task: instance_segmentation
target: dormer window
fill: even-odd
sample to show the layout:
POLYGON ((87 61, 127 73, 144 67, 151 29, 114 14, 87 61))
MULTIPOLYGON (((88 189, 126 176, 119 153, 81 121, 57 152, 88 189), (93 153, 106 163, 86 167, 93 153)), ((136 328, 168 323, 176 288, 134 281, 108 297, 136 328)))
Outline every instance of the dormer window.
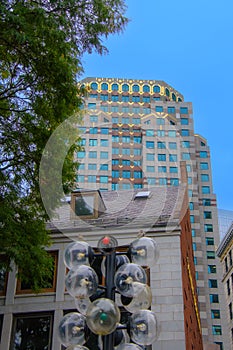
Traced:
POLYGON ((72 219, 76 218, 87 219, 98 218, 100 214, 104 212, 106 209, 101 195, 99 191, 78 190, 78 191, 73 192, 71 195, 71 217, 72 219))

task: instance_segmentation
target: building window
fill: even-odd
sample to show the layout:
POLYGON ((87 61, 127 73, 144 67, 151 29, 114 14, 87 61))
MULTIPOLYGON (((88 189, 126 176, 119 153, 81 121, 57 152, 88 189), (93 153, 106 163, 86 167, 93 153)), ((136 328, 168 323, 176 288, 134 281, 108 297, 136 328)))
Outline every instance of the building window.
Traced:
POLYGON ((179 179, 177 178, 170 178, 170 185, 173 186, 178 186, 179 184, 179 179))
POLYGON ((135 156, 140 156, 141 154, 141 149, 139 148, 135 148, 133 151, 135 156))
MULTIPOLYGON (((132 118, 132 123, 138 125, 139 125, 141 121, 140 118, 132 118)), ((134 113, 135 113, 135 112, 134 111, 134 113)))
POLYGON ((5 265, 5 262, 7 266, 7 264, 6 260, 4 256, 4 255, 1 255, 0 258, 1 264, 4 264, 1 268, 0 269, 0 296, 4 295, 6 294, 6 290, 8 275, 6 266, 3 266, 5 265))
POLYGON ((166 154, 158 154, 158 161, 166 161, 166 154))
POLYGON ((208 170, 209 168, 209 166, 207 162, 201 162, 200 165, 200 169, 203 170, 208 170))
POLYGON ((85 182, 85 178, 84 175, 78 175, 77 179, 78 183, 84 183, 85 182))
POLYGON ((159 185, 167 185, 167 178, 159 178, 159 185))
POLYGON ((233 318, 233 312, 232 303, 230 303, 229 306, 229 317, 231 321, 233 318))
POLYGON ((176 131, 174 130, 169 130, 168 132, 168 136, 171 137, 175 138, 176 136, 176 131))
POLYGON ((108 176, 100 176, 99 179, 100 183, 108 183, 108 176))
POLYGON ((218 284, 216 279, 209 279, 208 282, 209 288, 218 288, 218 284))
POLYGON ((201 174, 201 181, 204 182, 208 182, 209 180, 209 175, 207 174, 201 174))
POLYGON ((155 167, 153 166, 147 166, 146 168, 147 172, 155 172, 155 167))
POLYGON ((181 132, 181 136, 189 136, 190 134, 190 133, 189 129, 182 129, 181 132))
POLYGON ((149 85, 144 85, 143 88, 143 92, 150 92, 150 88, 149 85))
POLYGON ((148 177, 147 180, 148 184, 151 185, 155 185, 156 183, 156 178, 152 177, 148 177))
POLYGON ((155 157, 154 153, 147 153, 146 156, 146 160, 149 161, 154 161, 155 157))
POLYGON ((190 222, 193 223, 195 222, 195 219, 194 215, 190 215, 190 222))
POLYGON ((111 112, 116 113, 118 112, 118 106, 111 106, 111 112))
POLYGON ((108 139, 101 139, 100 141, 100 145, 103 147, 108 147, 109 146, 109 142, 108 139))
MULTIPOLYGON (((156 106, 155 109, 156 112, 161 113, 163 112, 163 106, 156 106)), ((164 121, 164 119, 160 118, 159 118, 156 120, 161 119, 164 121)), ((158 124, 158 122, 157 121, 157 124, 160 125, 162 124, 158 124)))
POLYGON ((213 225, 211 224, 205 224, 204 227, 204 231, 207 232, 213 232, 213 225))
POLYGON ((91 183, 96 183, 96 176, 94 175, 88 175, 88 182, 91 183))
POLYGON ((169 161, 172 162, 177 162, 177 155, 175 154, 169 154, 169 161))
POLYGON ((135 84, 132 86, 132 91, 135 92, 139 92, 139 85, 135 84))
POLYGON ((122 154, 125 155, 130 155, 130 148, 122 148, 122 154))
POLYGON ((207 151, 200 151, 199 154, 200 158, 207 158, 208 154, 207 155, 207 151))
POLYGON ((96 82, 92 82, 91 85, 90 85, 92 90, 97 90, 98 86, 96 82))
POLYGON ((119 165, 119 159, 112 159, 112 165, 119 165))
POLYGON ((81 159, 85 157, 85 151, 81 151, 77 152, 77 157, 81 159))
POLYGON ((160 86, 156 85, 154 86, 153 87, 153 92, 155 93, 159 93, 160 91, 160 86))
POLYGON ((113 85, 112 83, 112 90, 114 91, 118 91, 118 84, 114 83, 113 85))
POLYGON ((108 90, 108 84, 106 83, 102 83, 101 85, 101 89, 104 90, 108 90))
POLYGON ((101 164, 100 166, 100 170, 103 171, 107 171, 108 169, 108 164, 101 164))
POLYGON ((170 167, 170 172, 173 173, 178 173, 178 167, 170 167))
POLYGON ((137 103, 141 102, 140 101, 140 97, 138 96, 132 96, 132 102, 137 103))
POLYGON ((123 174, 122 172, 123 178, 130 178, 130 171, 128 170, 123 170, 123 174))
POLYGON ((98 116, 94 115, 90 115, 90 122, 98 122, 98 116))
POLYGON ((207 259, 215 259, 215 252, 213 251, 207 251, 206 253, 207 259))
POLYGON ((119 170, 113 170, 112 173, 112 177, 115 178, 119 178, 119 170))
POLYGON ((139 136, 134 136, 133 140, 135 144, 136 143, 141 144, 142 142, 142 138, 139 136))
POLYGON ((89 158, 97 158, 97 152, 95 151, 90 151, 89 154, 89 158))
POLYGON ((175 114, 175 107, 168 107, 167 110, 168 113, 171 114, 175 114))
POLYGON ((161 173, 166 173, 167 171, 167 167, 165 166, 158 166, 158 172, 161 173))
POLYGON ((117 142, 118 144, 119 140, 119 136, 117 135, 113 135, 112 138, 112 142, 117 142))
POLYGON ((91 127, 89 133, 92 134, 97 134, 98 132, 98 128, 96 127, 91 127))
POLYGON ((180 119, 181 121, 181 125, 188 125, 189 123, 189 119, 187 118, 182 118, 180 119))
POLYGON ((121 98, 122 102, 129 102, 129 96, 128 95, 126 96, 123 95, 121 98))
POLYGON ((130 164, 130 160, 126 159, 123 159, 122 161, 122 165, 126 166, 130 166, 131 162, 130 164))
POLYGON ((222 335, 222 329, 220 325, 212 325, 212 334, 215 335, 222 335))
POLYGON ((230 281, 228 278, 227 283, 227 294, 230 295, 230 281))
POLYGON ((191 230, 192 234, 192 237, 196 237, 196 233, 195 229, 193 229, 191 230))
POLYGON ((202 194, 210 194, 210 187, 208 186, 202 186, 202 194))
POLYGON ((142 171, 134 171, 134 178, 142 178, 142 171))
MULTIPOLYGON (((38 286, 42 293, 43 292, 55 292, 56 290, 57 271, 58 257, 58 252, 56 251, 51 251, 47 253, 52 257, 51 276, 48 276, 47 274, 43 276, 43 281, 41 286, 38 286)), ((32 287, 30 283, 27 283, 18 279, 17 281, 16 294, 24 294, 33 293, 32 287)))
POLYGON ((190 154, 190 153, 183 152, 182 155, 182 160, 190 160, 191 159, 190 154))
POLYGON ((157 136, 160 137, 164 137, 165 135, 165 131, 163 130, 157 130, 157 136))
POLYGON ((211 294, 209 295, 210 299, 210 303, 219 303, 219 298, 218 294, 211 294))
POLYGON ((158 141, 157 144, 157 148, 160 149, 165 149, 166 147, 166 146, 165 142, 158 141))
POLYGON ((96 103, 88 103, 88 109, 91 110, 92 109, 96 109, 96 103))
POLYGON ((119 148, 115 147, 113 147, 112 150, 112 154, 114 155, 118 155, 119 153, 119 148))
POLYGON ((89 146, 97 146, 97 139, 89 139, 89 146))
POLYGON ((130 136, 122 136, 122 142, 125 143, 130 143, 130 136))
POLYGON ((146 136, 154 136, 154 130, 148 129, 146 131, 146 136))
POLYGON ((202 205, 205 206, 211 206, 211 199, 202 199, 202 205))
POLYGON ((155 148, 155 144, 154 141, 146 141, 146 148, 155 148))
POLYGON ((107 128, 101 128, 100 131, 101 134, 108 134, 109 133, 109 129, 107 128))
POLYGON ((177 143, 175 142, 169 142, 169 149, 177 149, 177 143))
MULTIPOLYGON (((128 124, 129 122, 129 118, 127 117, 122 117, 122 123, 124 124, 128 124)), ((122 112, 126 113, 130 112, 128 110, 128 107, 122 107, 122 112)))
POLYGON ((182 141, 182 147, 185 148, 190 148, 190 142, 188 141, 182 141))
POLYGON ((101 94, 100 98, 102 102, 103 101, 107 101, 108 99, 108 95, 106 94, 101 94))
POLYGON ((150 97, 148 96, 143 96, 142 101, 145 103, 150 103, 150 97))
POLYGON ((212 237, 206 237, 206 245, 214 245, 214 238, 212 237))
POLYGON ((204 211, 204 215, 203 213, 204 219, 212 219, 212 212, 210 211, 204 211))
POLYGON ((208 265, 208 274, 213 274, 211 273, 216 274, 217 269, 216 271, 216 265, 208 265))
POLYGON ((214 309, 211 309, 211 318, 214 319, 220 319, 220 310, 216 309, 218 310, 214 309))
POLYGON ((100 154, 100 158, 103 159, 108 159, 108 152, 101 151, 100 154))
POLYGON ((188 108, 186 107, 180 107, 180 113, 183 114, 188 114, 188 108))
POLYGON ((52 335, 53 314, 49 313, 36 313, 34 314, 23 314, 14 316, 12 334, 12 338, 10 350, 18 349, 16 350, 34 349, 49 350, 51 349, 52 335))
POLYGON ((123 84, 122 87, 122 91, 124 92, 128 92, 129 90, 129 85, 127 84, 123 84))

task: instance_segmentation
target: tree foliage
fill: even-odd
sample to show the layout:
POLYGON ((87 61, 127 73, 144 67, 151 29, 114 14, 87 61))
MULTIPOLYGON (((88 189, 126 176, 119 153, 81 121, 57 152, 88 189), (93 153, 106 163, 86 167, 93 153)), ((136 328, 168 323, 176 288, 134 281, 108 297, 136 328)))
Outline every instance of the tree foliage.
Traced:
MULTIPOLYGON (((108 52, 102 43, 102 39, 112 33, 118 33, 123 30, 127 22, 124 0, 1 0, 0 6, 0 148, 0 249, 9 261, 14 261, 22 273, 25 280, 31 280, 34 287, 39 285, 48 266, 48 260, 43 248, 49 244, 49 237, 45 228, 46 213, 41 198, 39 187, 39 167, 42 153, 49 138, 59 125, 73 115, 78 116, 83 92, 77 88, 77 82, 83 70, 82 63, 82 56, 85 51, 90 53, 94 50, 101 54, 108 52)), ((67 191, 73 186, 77 165, 73 160, 73 153, 79 146, 72 145, 63 166, 63 186, 67 191)), ((61 147, 68 141, 64 139, 59 141, 61 147)))

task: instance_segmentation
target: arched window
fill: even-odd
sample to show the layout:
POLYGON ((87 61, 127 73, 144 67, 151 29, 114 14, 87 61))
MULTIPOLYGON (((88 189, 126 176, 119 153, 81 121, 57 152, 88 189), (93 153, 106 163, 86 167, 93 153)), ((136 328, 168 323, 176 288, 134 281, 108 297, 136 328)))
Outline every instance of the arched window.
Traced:
POLYGON ((150 88, 149 85, 144 85, 143 88, 143 92, 150 92, 150 88))
POLYGON ((101 89, 104 90, 108 90, 108 84, 106 83, 102 83, 101 85, 101 89))
POLYGON ((173 92, 172 94, 172 100, 175 101, 176 101, 176 96, 173 92))
POLYGON ((159 93, 160 91, 160 87, 157 85, 156 84, 153 88, 153 92, 155 93, 159 93))
POLYGON ((112 90, 114 91, 118 91, 118 84, 114 83, 113 85, 112 83, 112 90))
POLYGON ((98 86, 96 82, 92 82, 91 85, 91 89, 93 90, 97 90, 98 86))
POLYGON ((170 97, 168 96, 170 96, 170 92, 168 88, 166 88, 165 91, 166 96, 170 97))
POLYGON ((139 92, 139 85, 135 84, 132 86, 133 93, 134 92, 139 92))
POLYGON ((128 92, 129 90, 129 85, 127 84, 123 84, 122 87, 122 91, 124 92, 128 92))

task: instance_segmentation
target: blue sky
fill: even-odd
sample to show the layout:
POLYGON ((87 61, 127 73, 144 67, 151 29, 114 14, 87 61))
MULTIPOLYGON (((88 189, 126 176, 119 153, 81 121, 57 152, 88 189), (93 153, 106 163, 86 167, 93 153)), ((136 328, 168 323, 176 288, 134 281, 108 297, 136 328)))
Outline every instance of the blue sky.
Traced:
POLYGON ((109 50, 109 54, 104 56, 93 54, 84 56, 84 73, 82 77, 109 77, 164 80, 185 96, 185 101, 193 103, 195 132, 205 137, 208 141, 211 153, 214 191, 217 195, 218 207, 224 209, 233 210, 233 158, 232 154, 233 128, 233 1, 201 0, 190 1, 186 0, 144 0, 125 0, 128 7, 127 14, 131 21, 122 34, 109 37, 105 43, 109 50))

